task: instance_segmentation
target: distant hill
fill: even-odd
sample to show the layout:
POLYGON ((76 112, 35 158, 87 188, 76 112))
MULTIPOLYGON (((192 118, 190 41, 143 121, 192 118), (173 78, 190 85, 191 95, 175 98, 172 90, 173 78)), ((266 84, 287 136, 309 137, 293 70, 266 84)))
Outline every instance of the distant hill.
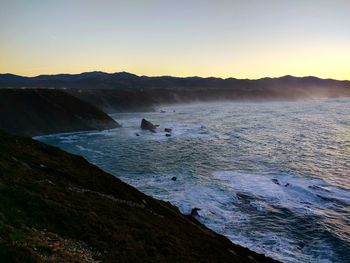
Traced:
POLYGON ((89 130, 101 130, 119 127, 119 124, 112 119, 106 114, 95 107, 68 94, 61 90, 37 89, 0 89, 0 129, 16 134, 28 136, 42 135, 52 133, 71 132, 89 130))
POLYGON ((330 79, 322 79, 314 77, 300 77, 286 76, 278 78, 264 78, 255 80, 230 78, 224 79, 211 77, 207 78, 194 77, 182 78, 167 76, 155 77, 139 76, 125 72, 116 73, 92 72, 77 74, 42 75, 35 77, 24 77, 8 74, 0 74, 0 88, 49 88, 64 89, 69 93, 96 106, 107 112, 143 110, 152 110, 154 106, 165 103, 223 100, 257 101, 276 100, 291 100, 346 97, 350 97, 350 81, 341 81, 330 79))
POLYGON ((81 157, 71 154, 28 138, 17 137, 0 132, 0 262, 118 262, 122 263, 153 262, 234 262, 241 263, 278 262, 269 258, 232 243, 226 238, 213 232, 190 217, 181 214, 177 208, 166 202, 154 199, 145 195, 111 175, 104 172, 81 157))
POLYGON ((69 74, 41 75, 33 77, 24 77, 11 74, 0 74, 0 87, 4 88, 23 87, 50 88, 82 88, 86 89, 91 88, 95 89, 100 88, 120 89, 131 88, 141 89, 146 88, 191 88, 195 87, 206 88, 227 88, 231 89, 241 87, 251 88, 254 87, 265 88, 278 87, 283 88, 301 86, 313 86, 333 88, 350 88, 350 81, 342 81, 331 79, 322 79, 315 77, 301 77, 285 76, 277 78, 263 78, 255 80, 230 78, 225 79, 212 77, 205 78, 199 77, 180 77, 162 76, 156 77, 138 76, 134 74, 126 72, 110 73, 96 71, 94 72, 86 72, 78 74, 69 74))

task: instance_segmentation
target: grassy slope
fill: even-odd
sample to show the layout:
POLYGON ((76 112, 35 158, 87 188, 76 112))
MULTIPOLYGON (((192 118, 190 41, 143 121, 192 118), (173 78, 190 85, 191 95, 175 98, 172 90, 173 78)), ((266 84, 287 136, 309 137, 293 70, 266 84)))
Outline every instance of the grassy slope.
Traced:
POLYGON ((92 165, 81 157, 69 154, 63 151, 28 138, 17 137, 0 132, 0 262, 94 262, 98 261, 109 262, 273 262, 273 260, 233 244, 227 239, 209 230, 187 217, 179 213, 177 209, 168 203, 151 198, 92 165))

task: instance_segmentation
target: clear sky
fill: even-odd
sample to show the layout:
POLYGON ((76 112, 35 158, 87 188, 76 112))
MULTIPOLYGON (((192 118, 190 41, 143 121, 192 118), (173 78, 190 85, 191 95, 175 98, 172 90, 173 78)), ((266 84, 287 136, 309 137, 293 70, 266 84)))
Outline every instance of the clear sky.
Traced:
POLYGON ((30 76, 39 74, 72 73, 97 70, 109 72, 127 71, 140 75, 209 76, 246 78, 273 77, 289 74, 299 76, 312 75, 327 78, 350 79, 350 0, 163 0, 36 0, 0 0, 0 73, 11 73, 30 76))

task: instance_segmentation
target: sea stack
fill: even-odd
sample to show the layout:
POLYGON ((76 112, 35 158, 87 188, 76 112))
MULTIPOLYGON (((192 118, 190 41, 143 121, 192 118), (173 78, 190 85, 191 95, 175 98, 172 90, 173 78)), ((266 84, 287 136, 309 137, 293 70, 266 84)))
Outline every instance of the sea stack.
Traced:
POLYGON ((155 130, 157 127, 157 126, 153 124, 149 121, 145 120, 147 119, 142 119, 140 128, 145 130, 149 130, 153 132, 155 132, 155 130))

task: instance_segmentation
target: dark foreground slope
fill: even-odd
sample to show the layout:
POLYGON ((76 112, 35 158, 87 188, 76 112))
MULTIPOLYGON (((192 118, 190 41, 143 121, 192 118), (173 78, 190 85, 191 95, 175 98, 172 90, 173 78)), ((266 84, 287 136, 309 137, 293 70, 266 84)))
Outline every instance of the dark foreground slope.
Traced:
POLYGON ((154 262, 275 262, 273 260, 231 243, 228 239, 213 232, 188 217, 183 215, 174 207, 168 203, 151 198, 92 165, 82 158, 33 140, 9 135, 0 132, 0 262, 154 262))
POLYGON ((31 136, 62 132, 69 132, 87 130, 100 130, 119 127, 119 125, 106 114, 95 107, 68 94, 61 90, 43 89, 2 89, 0 92, 0 128, 9 132, 21 135, 31 136))

